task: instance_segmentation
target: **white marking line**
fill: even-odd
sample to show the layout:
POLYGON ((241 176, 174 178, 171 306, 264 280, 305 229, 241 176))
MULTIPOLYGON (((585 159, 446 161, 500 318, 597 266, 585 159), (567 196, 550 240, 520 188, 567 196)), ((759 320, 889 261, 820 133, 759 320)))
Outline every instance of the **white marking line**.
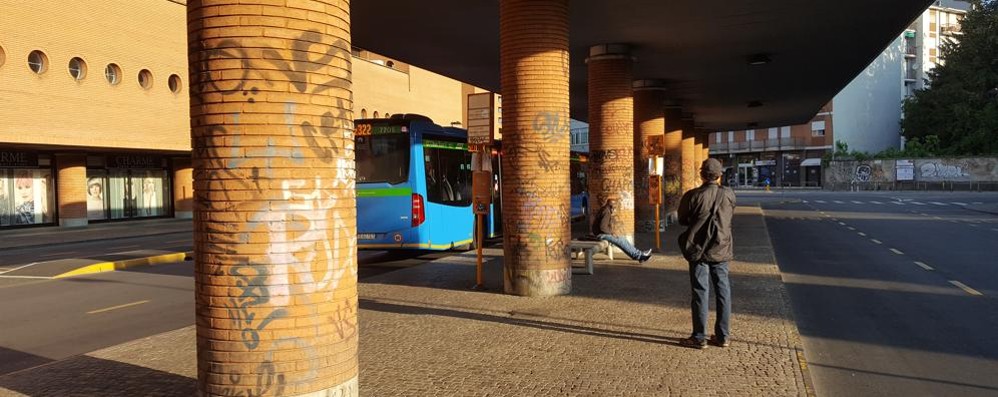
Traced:
POLYGON ((826 202, 827 201, 821 200, 815 200, 816 203, 825 204, 826 202))
POLYGON ((979 225, 975 224, 969 224, 970 227, 979 227, 979 225))
POLYGON ((846 204, 842 201, 836 200, 832 201, 837 204, 846 204))
POLYGON ((874 243, 879 245, 884 243, 882 243, 882 242, 876 239, 870 239, 870 241, 874 243))
POLYGON ((38 264, 38 262, 35 262, 24 265, 11 269, 0 272, 0 275, 8 273, 24 268, 32 266, 38 264))
POLYGON ((838 224, 842 226, 846 226, 846 223, 842 222, 838 222, 838 224))
POLYGON ((903 255, 905 254, 901 251, 894 248, 889 248, 891 249, 889 250, 898 255, 903 255))
POLYGON ((972 204, 976 205, 980 205, 984 204, 983 202, 975 201, 976 202, 972 202, 972 204))
POLYGON ((855 204, 864 204, 864 203, 860 201, 852 200, 851 202, 855 204))
POLYGON ((921 202, 913 201, 910 203, 921 206, 925 206, 926 204, 921 202))
POLYGON ((934 269, 930 266, 922 262, 917 261, 913 262, 920 267, 927 271, 933 271, 934 269))
POLYGON ((890 203, 897 205, 906 205, 903 202, 893 201, 890 203))
POLYGON ((966 292, 971 295, 980 296, 984 295, 982 293, 964 284, 959 281, 953 280, 949 280, 949 284, 950 283, 966 292))
POLYGON ((808 201, 806 200, 802 200, 802 203, 807 204, 808 204, 808 201))
POLYGON ((149 302, 149 299, 120 305, 119 305, 101 309, 93 310, 85 313, 89 314, 95 314, 115 310, 128 307, 144 304, 149 302))
POLYGON ((857 230, 853 227, 850 226, 846 228, 850 230, 850 231, 854 231, 857 230))
POLYGON ((15 279, 53 279, 53 277, 39 276, 26 276, 6 275, 0 275, 0 279, 4 278, 15 279))
POLYGON ((931 204, 939 206, 947 206, 947 204, 939 202, 930 202, 931 204))
POLYGON ((857 234, 861 236, 865 237, 868 235, 862 232, 858 232, 857 234))
POLYGON ((875 201, 871 201, 871 203, 879 205, 884 205, 884 203, 883 202, 875 201))
POLYGON ((942 220, 942 218, 937 216, 934 216, 933 219, 940 220, 942 220))
POLYGON ((965 206, 969 205, 967 203, 957 202, 952 202, 950 203, 956 205, 961 206, 965 206))

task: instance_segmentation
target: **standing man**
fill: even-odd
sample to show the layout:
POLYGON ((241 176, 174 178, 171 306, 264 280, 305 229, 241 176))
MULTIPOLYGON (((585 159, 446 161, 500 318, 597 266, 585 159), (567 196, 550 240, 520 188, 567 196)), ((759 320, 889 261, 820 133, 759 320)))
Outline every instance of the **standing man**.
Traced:
POLYGON ((715 291, 717 316, 711 344, 722 347, 729 346, 730 336, 729 329, 731 313, 730 286, 727 262, 733 259, 731 224, 736 200, 732 190, 719 184, 724 169, 717 159, 707 159, 701 164, 700 175, 703 182, 700 187, 686 193, 681 199, 678 212, 679 223, 688 229, 679 236, 679 247, 688 263, 692 293, 691 305, 693 325, 692 336, 681 341, 684 346, 702 349, 706 347, 707 341, 705 331, 707 326, 709 302, 709 281, 715 291))

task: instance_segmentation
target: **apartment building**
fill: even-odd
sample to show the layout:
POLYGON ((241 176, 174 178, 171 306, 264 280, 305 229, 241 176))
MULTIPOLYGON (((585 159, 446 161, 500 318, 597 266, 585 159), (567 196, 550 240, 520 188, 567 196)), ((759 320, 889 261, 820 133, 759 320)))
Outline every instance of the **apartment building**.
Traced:
POLYGON ((900 132, 900 122, 903 117, 901 102, 916 90, 930 85, 929 72, 940 63, 940 46, 947 40, 958 41, 960 34, 960 22, 970 8, 969 2, 956 0, 938 0, 929 7, 876 58, 811 119, 808 123, 760 130, 720 131, 711 134, 711 155, 725 163, 728 170, 728 184, 760 186, 768 179, 775 186, 819 186, 821 179, 821 157, 834 150, 836 142, 845 142, 851 150, 875 153, 891 148, 899 148, 904 144, 900 132))
MULTIPOLYGON (((0 221, 0 229, 44 225, 82 226, 91 223, 162 217, 190 218, 193 210, 187 24, 185 0, 105 0, 24 2, 0 0, 0 221)), ((441 125, 468 125, 467 95, 488 91, 369 51, 354 48, 352 65, 354 117, 387 117, 397 113, 416 113, 428 116, 441 125)), ((501 118, 501 100, 496 96, 495 118, 501 118)), ((249 87, 243 95, 253 95, 249 87)))

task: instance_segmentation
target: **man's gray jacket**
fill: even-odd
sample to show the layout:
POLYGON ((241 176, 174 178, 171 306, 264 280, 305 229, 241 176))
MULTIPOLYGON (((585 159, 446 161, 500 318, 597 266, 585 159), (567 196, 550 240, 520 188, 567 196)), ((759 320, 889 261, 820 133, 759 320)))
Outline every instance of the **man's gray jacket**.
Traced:
POLYGON ((729 188, 720 186, 716 183, 709 182, 684 194, 679 204, 678 213, 679 223, 688 229, 679 236, 678 246, 688 261, 695 262, 726 262, 733 259, 733 245, 731 227, 733 214, 736 203, 734 192, 729 188), (715 202, 717 206, 717 215, 715 220, 711 220, 715 202))

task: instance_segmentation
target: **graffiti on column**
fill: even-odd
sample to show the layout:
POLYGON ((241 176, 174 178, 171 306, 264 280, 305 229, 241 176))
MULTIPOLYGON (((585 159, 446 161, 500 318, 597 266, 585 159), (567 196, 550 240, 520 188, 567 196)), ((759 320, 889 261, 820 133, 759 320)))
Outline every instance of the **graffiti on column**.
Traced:
POLYGON ((664 203, 667 211, 672 212, 678 209, 680 200, 682 193, 682 183, 680 174, 682 170, 681 161, 681 156, 673 150, 666 153, 664 159, 666 174, 663 179, 663 188, 665 196, 664 203))
MULTIPOLYGON (((260 337, 274 323, 287 321, 281 329, 293 328, 303 320, 290 316, 291 305, 316 310, 331 299, 341 286, 356 285, 355 240, 352 217, 342 215, 344 198, 336 194, 354 190, 353 139, 348 102, 338 97, 321 95, 332 102, 321 116, 299 115, 297 102, 283 102, 283 120, 288 131, 256 136, 245 132, 245 113, 224 114, 229 123, 215 122, 205 130, 194 125, 195 162, 201 162, 198 188, 199 224, 211 237, 197 242, 204 273, 232 276, 236 293, 223 306, 228 315, 221 316, 211 307, 202 308, 211 318, 235 323, 245 352, 263 352, 263 359, 252 375, 240 375, 238 369, 222 369, 220 373, 229 373, 229 386, 220 394, 235 396, 284 395, 286 385, 316 380, 323 365, 316 342, 321 338, 323 344, 336 343, 323 328, 331 326, 340 342, 357 338, 356 298, 320 310, 326 318, 296 329, 307 336, 260 337), (276 352, 295 348, 303 352, 309 368, 298 368, 293 378, 279 371, 273 357, 276 352), (336 170, 336 178, 300 179, 283 167, 306 167, 306 157, 321 161, 336 170), (245 221, 244 231, 223 223, 245 221), (235 249, 259 244, 263 249, 235 249)), ((251 114, 254 106, 275 106, 257 101, 263 89, 285 80, 295 93, 318 95, 336 88, 347 88, 340 78, 330 77, 328 81, 315 83, 310 79, 335 59, 350 59, 349 45, 342 40, 320 45, 327 37, 317 31, 307 31, 295 39, 291 49, 263 48, 233 39, 220 40, 211 47, 198 47, 193 65, 192 99, 216 95, 245 97, 247 111, 251 114), (221 79, 222 73, 205 69, 210 62, 239 61, 241 77, 221 79)), ((194 116, 197 122, 214 116, 194 116)), ((199 295, 199 304, 210 306, 199 295)), ((193 42, 205 43, 197 36, 193 42)))
POLYGON ((546 173, 560 173, 566 176, 564 183, 540 183, 534 178, 524 178, 508 185, 513 186, 512 194, 519 198, 520 205, 513 210, 520 214, 504 223, 504 232, 511 245, 507 254, 522 262, 537 261, 545 262, 549 261, 561 262, 569 259, 570 253, 565 234, 570 228, 570 208, 567 200, 552 201, 552 198, 568 198, 570 185, 567 179, 568 161, 568 143, 570 127, 570 118, 566 112, 539 112, 531 122, 532 132, 539 135, 542 143, 557 146, 566 152, 559 156, 548 151, 547 145, 536 147, 528 143, 510 144, 503 148, 503 154, 510 164, 518 164, 524 161, 536 161, 536 165, 546 173))

